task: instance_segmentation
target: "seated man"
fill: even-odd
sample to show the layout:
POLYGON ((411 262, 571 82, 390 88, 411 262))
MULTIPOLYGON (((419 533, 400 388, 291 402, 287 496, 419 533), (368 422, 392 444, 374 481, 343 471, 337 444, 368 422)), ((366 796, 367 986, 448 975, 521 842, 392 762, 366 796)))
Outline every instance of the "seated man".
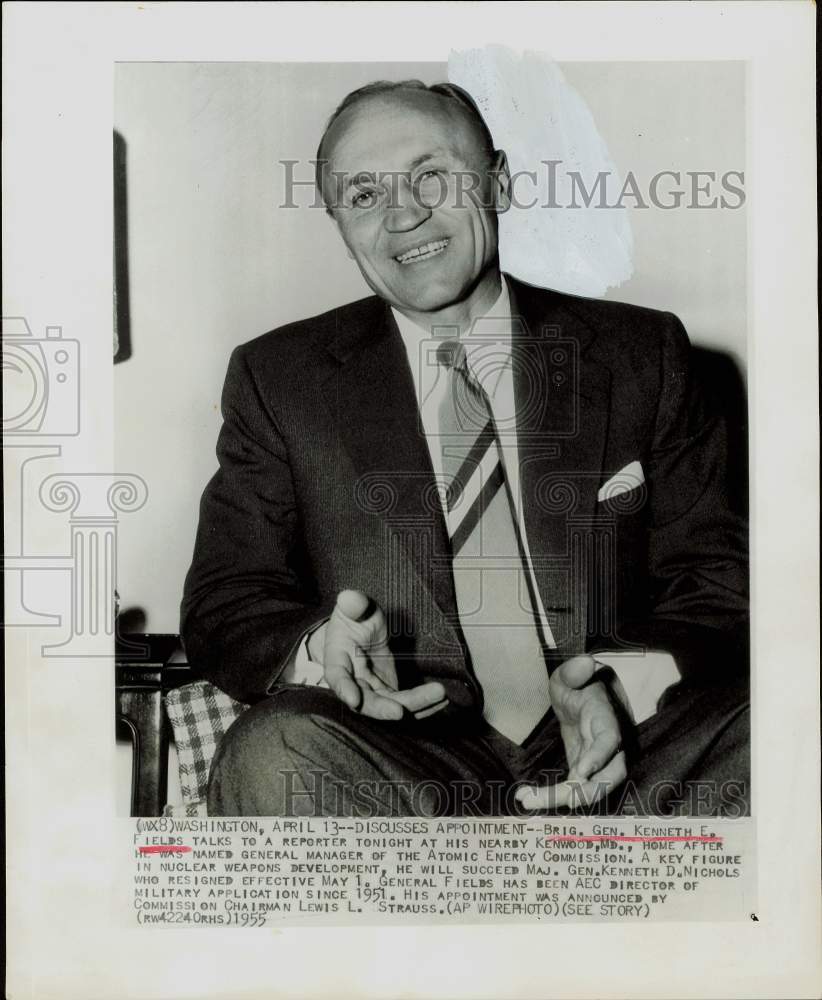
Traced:
POLYGON ((748 810, 745 527, 727 502, 725 432, 693 377, 686 334, 673 314, 574 297, 526 285, 499 271, 497 213, 509 206, 508 166, 470 97, 453 85, 375 83, 348 95, 329 121, 317 154, 317 185, 350 255, 375 295, 266 334, 234 350, 226 377, 218 471, 203 493, 196 546, 182 605, 182 632, 191 664, 234 698, 255 704, 228 732, 211 769, 208 810, 215 815, 471 815, 574 808, 641 814, 740 814, 748 810))

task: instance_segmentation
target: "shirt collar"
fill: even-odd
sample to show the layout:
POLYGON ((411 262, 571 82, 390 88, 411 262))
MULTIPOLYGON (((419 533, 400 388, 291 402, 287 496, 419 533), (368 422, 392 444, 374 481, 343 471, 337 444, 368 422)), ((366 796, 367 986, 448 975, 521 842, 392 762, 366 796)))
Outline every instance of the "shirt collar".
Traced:
MULTIPOLYGON (((493 353, 495 362, 491 369, 499 373, 495 378, 482 378, 483 387, 488 394, 493 396, 503 369, 510 361, 512 331, 510 294, 505 275, 501 275, 501 290, 499 296, 487 312, 476 319, 470 330, 463 334, 460 339, 466 346, 466 356, 469 369, 477 373, 481 354, 485 352, 493 353), (504 357, 505 363, 499 364, 504 357)), ((431 329, 419 326, 392 306, 391 309, 410 359, 418 356, 423 343, 432 339, 431 329)))

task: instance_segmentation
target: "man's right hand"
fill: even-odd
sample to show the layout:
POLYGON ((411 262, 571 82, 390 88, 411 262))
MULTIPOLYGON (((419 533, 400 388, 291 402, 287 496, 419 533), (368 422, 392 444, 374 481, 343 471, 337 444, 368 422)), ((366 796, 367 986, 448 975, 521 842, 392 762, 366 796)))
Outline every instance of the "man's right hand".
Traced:
POLYGON ((325 682, 349 708, 372 718, 384 720, 399 720, 407 711, 420 719, 439 711, 447 704, 444 687, 439 682, 430 682, 405 690, 399 690, 394 658, 388 646, 386 620, 383 611, 362 592, 354 590, 340 591, 331 618, 312 634, 309 640, 310 659, 323 663, 325 682))

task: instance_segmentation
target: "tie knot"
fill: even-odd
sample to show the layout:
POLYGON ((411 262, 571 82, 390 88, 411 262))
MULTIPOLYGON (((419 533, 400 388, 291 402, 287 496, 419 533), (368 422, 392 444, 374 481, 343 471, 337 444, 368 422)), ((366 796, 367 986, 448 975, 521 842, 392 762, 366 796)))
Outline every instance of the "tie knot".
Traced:
POLYGON ((437 349, 436 356, 438 363, 447 368, 453 368, 465 372, 467 368, 467 361, 465 345, 455 340, 449 340, 441 343, 437 349))

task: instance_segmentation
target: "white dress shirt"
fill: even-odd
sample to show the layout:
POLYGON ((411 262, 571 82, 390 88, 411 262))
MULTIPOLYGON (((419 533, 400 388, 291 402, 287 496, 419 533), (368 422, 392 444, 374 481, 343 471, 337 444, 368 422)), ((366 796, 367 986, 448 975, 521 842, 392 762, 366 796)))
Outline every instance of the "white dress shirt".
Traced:
MULTIPOLYGON (((516 508, 515 516, 522 541, 532 592, 536 598, 536 612, 544 643, 551 649, 556 646, 537 586, 522 515, 511 352, 512 331, 510 301, 506 283, 503 279, 501 293, 488 313, 476 320, 469 331, 460 336, 458 330, 449 338, 448 327, 435 328, 435 336, 415 324, 396 310, 392 310, 405 346, 417 394, 420 415, 436 479, 444 483, 438 419, 439 408, 448 384, 447 372, 436 359, 436 349, 443 339, 459 339, 465 347, 465 357, 470 374, 483 389, 489 402, 502 455, 503 467, 516 508)), ((451 524, 443 489, 440 496, 450 535, 459 523, 451 524)))
MULTIPOLYGON (((436 358, 436 348, 443 340, 459 338, 465 346, 468 371, 486 393, 495 423, 505 473, 516 508, 516 517, 536 605, 535 609, 544 644, 550 649, 556 646, 536 582, 522 511, 511 348, 512 328, 509 290, 503 277, 501 293, 487 314, 475 320, 471 330, 461 333, 444 326, 427 329, 418 326, 397 310, 392 311, 405 347, 417 397, 420 418, 437 480, 444 483, 438 428, 438 409, 447 385, 446 373, 436 358)), ((597 661, 612 667, 617 674, 628 697, 634 721, 638 724, 655 713, 658 700, 664 690, 680 678, 671 654, 659 652, 631 653, 620 652, 597 654, 597 661)), ((323 684, 322 667, 309 659, 306 638, 300 645, 295 664, 281 679, 294 683, 323 684)), ((441 489, 444 515, 448 523, 449 515, 441 489)))

